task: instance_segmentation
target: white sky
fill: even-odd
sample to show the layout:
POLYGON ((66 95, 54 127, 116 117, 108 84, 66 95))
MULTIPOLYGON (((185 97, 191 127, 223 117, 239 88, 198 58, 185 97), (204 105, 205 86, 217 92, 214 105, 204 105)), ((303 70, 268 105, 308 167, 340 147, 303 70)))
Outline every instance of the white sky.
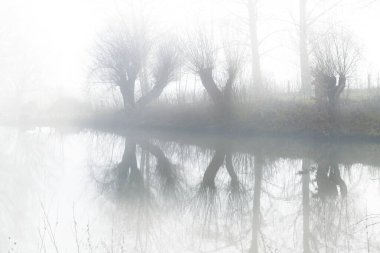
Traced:
MULTIPOLYGON (((214 21, 216 25, 222 27, 234 20, 234 25, 245 29, 243 23, 236 22, 236 15, 246 15, 245 9, 239 5, 239 0, 140 0, 135 0, 133 6, 130 0, 61 0, 0 0, 0 70, 0 88, 7 94, 15 93, 16 87, 27 87, 44 99, 62 94, 82 97, 86 92, 85 87, 89 70, 89 61, 93 44, 97 34, 116 19, 129 16, 133 13, 138 16, 142 13, 147 16, 156 29, 181 30, 190 25, 214 21)), ((259 29, 260 37, 264 37, 273 31, 280 30, 280 32, 268 38, 263 45, 262 51, 268 52, 262 57, 264 73, 284 82, 298 76, 298 61, 295 26, 290 24, 293 19, 297 20, 298 0, 267 0, 260 3, 259 29)), ((334 22, 349 27, 363 46, 365 71, 373 71, 375 76, 380 68, 380 36, 377 31, 380 24, 380 0, 368 7, 363 7, 359 0, 342 0, 344 4, 323 18, 320 22, 333 18, 334 22)), ((319 1, 320 9, 331 4, 332 0, 319 1)), ((316 0, 311 0, 312 7, 316 0)))

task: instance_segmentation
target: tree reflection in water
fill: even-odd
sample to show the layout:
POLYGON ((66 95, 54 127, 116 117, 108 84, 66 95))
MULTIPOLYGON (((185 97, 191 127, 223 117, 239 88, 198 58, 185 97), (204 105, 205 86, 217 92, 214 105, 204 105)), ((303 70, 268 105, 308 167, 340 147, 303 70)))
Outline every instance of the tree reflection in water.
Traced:
POLYGON ((242 252, 283 252, 302 251, 306 253, 313 252, 339 252, 358 248, 363 238, 354 240, 355 230, 352 224, 365 215, 354 196, 350 194, 350 185, 355 185, 355 178, 346 183, 344 175, 347 171, 339 162, 333 151, 325 148, 316 160, 305 158, 301 161, 277 158, 258 148, 250 152, 237 152, 229 145, 216 145, 206 148, 172 142, 164 142, 135 138, 125 140, 124 152, 120 163, 104 173, 101 182, 102 189, 110 196, 114 196, 118 206, 125 206, 130 214, 127 219, 138 224, 133 231, 138 239, 135 246, 139 251, 152 252, 167 244, 163 238, 181 238, 172 242, 180 248, 185 244, 193 251, 242 252), (293 209, 301 202, 301 212, 282 212, 286 201, 293 209), (273 215, 284 223, 270 224, 273 215), (175 224, 166 231, 164 227, 170 223, 175 224), (284 164, 291 167, 290 171, 284 171, 284 164), (285 239, 275 239, 280 236, 285 239), (285 230, 279 232, 280 227, 285 230))
POLYGON ((0 218, 5 224, 0 231, 0 251, 7 251, 8 235, 16 242, 21 252, 29 252, 36 245, 46 247, 46 252, 54 252, 56 245, 59 252, 65 252, 65 247, 81 252, 297 252, 380 252, 380 212, 378 188, 380 160, 378 156, 380 146, 373 144, 357 144, 349 146, 333 143, 295 144, 264 139, 257 141, 204 137, 197 139, 192 135, 186 139, 147 138, 88 132, 84 134, 75 133, 63 141, 55 132, 26 132, 11 149, 5 143, 0 154, 3 166, 3 181, 0 185, 2 210, 0 218), (21 230, 28 223, 32 229, 37 227, 40 234, 32 236, 34 230, 21 230), (19 215, 26 207, 29 215, 19 215), (49 222, 53 226, 51 231, 46 227, 49 222), (42 205, 46 215, 39 213, 42 205))

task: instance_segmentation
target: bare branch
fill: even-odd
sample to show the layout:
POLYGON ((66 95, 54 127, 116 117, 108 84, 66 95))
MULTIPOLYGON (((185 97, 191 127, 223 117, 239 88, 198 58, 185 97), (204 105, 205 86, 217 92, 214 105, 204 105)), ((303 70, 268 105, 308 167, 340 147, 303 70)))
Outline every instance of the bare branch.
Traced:
POLYGON ((154 85, 152 89, 146 94, 140 98, 137 102, 137 106, 143 106, 149 103, 160 96, 166 86, 171 82, 175 80, 177 70, 180 66, 180 58, 179 51, 177 47, 177 43, 173 41, 169 42, 163 42, 158 48, 156 55, 156 61, 155 66, 153 70, 153 75, 154 85))
POLYGON ((188 34, 188 38, 184 44, 185 50, 185 54, 191 66, 190 67, 194 72, 198 72, 202 70, 209 69, 213 69, 215 66, 217 53, 217 49, 211 37, 212 36, 208 36, 206 31, 200 29, 192 34, 188 34))
POLYGON ((307 23, 307 26, 310 26, 320 19, 321 17, 325 15, 330 11, 332 10, 340 4, 343 0, 339 0, 335 2, 326 8, 324 9, 318 14, 314 17, 310 19, 307 23))

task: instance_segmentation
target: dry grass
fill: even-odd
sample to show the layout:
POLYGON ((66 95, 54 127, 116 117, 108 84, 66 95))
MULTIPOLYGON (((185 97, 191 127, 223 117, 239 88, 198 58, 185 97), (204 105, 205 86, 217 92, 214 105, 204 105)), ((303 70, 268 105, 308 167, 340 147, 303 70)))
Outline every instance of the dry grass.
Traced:
POLYGON ((276 100, 245 104, 237 104, 230 108, 229 111, 222 111, 207 103, 173 105, 157 104, 137 113, 129 112, 124 118, 123 114, 108 115, 104 118, 98 121, 107 123, 110 126, 132 127, 154 129, 212 132, 253 133, 265 133, 299 135, 309 135, 316 136, 321 135, 328 136, 332 135, 341 136, 357 136, 380 137, 380 102, 373 100, 368 100, 360 102, 354 101, 342 101, 341 105, 336 115, 332 118, 328 115, 327 111, 317 107, 311 100, 301 100, 276 100))

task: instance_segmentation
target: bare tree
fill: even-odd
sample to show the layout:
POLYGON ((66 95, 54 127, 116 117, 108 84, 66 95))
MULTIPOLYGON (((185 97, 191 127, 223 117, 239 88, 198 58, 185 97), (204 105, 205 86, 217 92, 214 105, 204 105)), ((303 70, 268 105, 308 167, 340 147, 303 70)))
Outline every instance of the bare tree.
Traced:
MULTIPOLYGON (((308 4, 309 0, 299 0, 299 18, 300 16, 299 25, 300 36, 299 39, 300 61, 301 81, 302 91, 305 95, 310 96, 311 94, 311 78, 309 56, 309 51, 308 47, 309 37, 309 31, 311 26, 330 11, 340 4, 344 0, 335 0, 330 3, 324 8, 316 12, 312 10, 308 10, 308 4)), ((317 1, 322 3, 324 1, 317 1)))
POLYGON ((346 81, 349 76, 352 75, 360 59, 360 52, 359 48, 353 39, 351 35, 343 30, 339 31, 334 30, 324 35, 318 35, 313 39, 312 70, 317 100, 321 102, 322 101, 327 100, 330 108, 334 108, 338 101, 340 96, 346 85, 346 81))
POLYGON ((251 46, 252 68, 252 73, 253 83, 255 87, 255 93, 259 95, 263 89, 262 84, 261 68, 261 64, 259 50, 259 45, 257 29, 257 9, 258 1, 260 0, 248 0, 248 6, 247 4, 248 9, 249 25, 249 30, 251 46))
POLYGON ((265 159, 262 154, 261 150, 256 152, 254 159, 254 174, 255 178, 254 187, 253 206, 252 229, 252 236, 250 248, 250 252, 255 253, 259 252, 259 240, 258 242, 261 226, 261 204, 263 173, 263 168, 265 164, 265 159))
POLYGON ((300 25, 299 23, 300 31, 300 38, 299 42, 300 54, 300 63, 301 77, 302 91, 307 95, 311 94, 311 87, 310 82, 311 78, 310 73, 309 59, 308 50, 308 32, 307 15, 306 11, 307 7, 307 0, 300 0, 300 4, 299 2, 300 8, 300 25))
POLYGON ((144 106, 148 104, 154 100, 158 98, 168 84, 176 79, 176 72, 180 64, 180 57, 177 45, 174 41, 167 41, 160 44, 156 52, 155 63, 152 67, 152 76, 153 82, 151 90, 150 90, 139 99, 137 100, 136 105, 139 106, 144 106))
POLYGON ((229 105, 232 101, 233 86, 236 82, 240 70, 242 65, 242 55, 238 48, 230 45, 232 44, 224 43, 223 47, 219 48, 208 34, 204 31, 199 30, 191 36, 191 40, 188 40, 185 44, 185 54, 190 64, 190 69, 198 75, 204 87, 214 103, 217 105, 229 105), (217 66, 221 61, 225 68, 222 70, 220 75, 218 75, 217 66))
POLYGON ((102 35, 98 41, 95 53, 95 72, 101 81, 119 89, 123 99, 125 109, 144 106, 160 96, 164 89, 170 82, 174 80, 176 71, 180 63, 177 45, 173 40, 158 41, 157 46, 152 44, 152 39, 149 37, 145 28, 137 27, 131 30, 125 25, 112 30, 102 35), (140 98, 136 99, 136 83, 145 84, 148 79, 151 83, 151 90, 144 93, 140 98), (143 65, 148 62, 147 66, 150 77, 145 76, 147 73, 142 74, 143 70, 143 65))

